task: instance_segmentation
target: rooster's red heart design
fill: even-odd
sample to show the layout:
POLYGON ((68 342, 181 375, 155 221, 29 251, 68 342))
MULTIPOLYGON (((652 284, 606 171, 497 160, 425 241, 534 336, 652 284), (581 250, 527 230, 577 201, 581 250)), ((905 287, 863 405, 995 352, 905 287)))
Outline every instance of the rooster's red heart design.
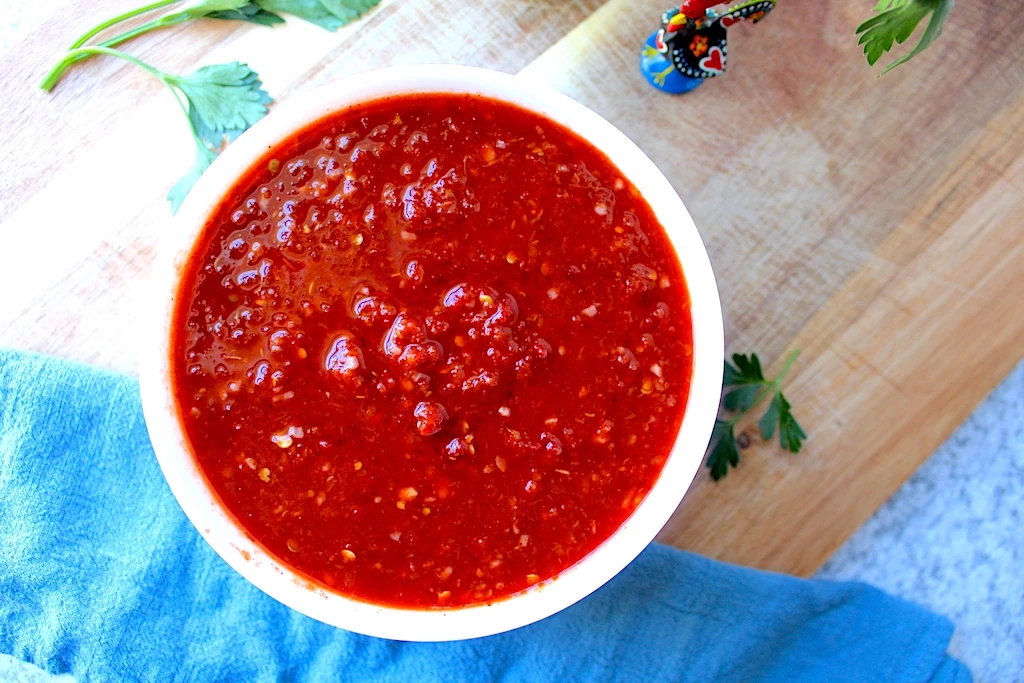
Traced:
POLYGON ((738 23, 744 19, 744 17, 736 16, 726 16, 721 19, 721 23, 723 27, 727 28, 732 26, 738 23))
POLYGON ((711 72, 722 72, 724 69, 724 63, 722 50, 717 45, 709 50, 708 56, 699 61, 699 65, 703 70, 711 72))

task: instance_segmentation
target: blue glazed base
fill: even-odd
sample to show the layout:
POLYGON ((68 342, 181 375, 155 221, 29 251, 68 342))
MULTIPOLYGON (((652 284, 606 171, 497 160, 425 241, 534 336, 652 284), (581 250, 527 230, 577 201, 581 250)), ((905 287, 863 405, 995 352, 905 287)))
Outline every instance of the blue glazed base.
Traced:
POLYGON ((681 94, 692 91, 702 84, 704 79, 691 78, 683 75, 676 70, 670 61, 655 48, 655 39, 658 32, 654 32, 647 40, 641 53, 640 62, 640 70, 650 85, 657 89, 670 94, 681 94))

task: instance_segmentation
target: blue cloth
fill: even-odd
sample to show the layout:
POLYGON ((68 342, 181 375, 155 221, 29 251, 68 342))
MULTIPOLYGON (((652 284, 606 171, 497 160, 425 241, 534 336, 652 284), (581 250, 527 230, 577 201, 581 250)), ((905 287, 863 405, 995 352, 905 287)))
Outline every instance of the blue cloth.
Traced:
POLYGON ((970 681, 970 673, 945 652, 953 628, 948 620, 862 584, 804 580, 732 566, 654 543, 611 583, 580 603, 542 622, 501 635, 470 641, 436 644, 401 643, 356 635, 306 618, 261 593, 229 568, 201 539, 179 508, 161 476, 146 433, 135 379, 46 357, 0 350, 0 650, 54 673, 70 673, 80 681, 328 681, 545 681, 930 681, 944 683, 970 681))

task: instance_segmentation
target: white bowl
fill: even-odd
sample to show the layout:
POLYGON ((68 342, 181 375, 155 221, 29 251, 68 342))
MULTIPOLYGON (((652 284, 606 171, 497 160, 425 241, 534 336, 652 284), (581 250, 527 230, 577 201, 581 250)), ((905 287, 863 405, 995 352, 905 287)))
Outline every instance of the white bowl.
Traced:
POLYGON ((648 545, 673 513, 700 467, 718 410, 724 359, 723 328, 719 295, 707 253, 693 222, 674 189, 649 158, 613 125, 572 99, 526 79, 479 68, 432 65, 384 69, 354 76, 289 99, 232 143, 199 180, 179 210, 160 253, 151 284, 149 317, 144 331, 139 368, 143 408, 152 443, 165 478, 187 516, 214 550, 246 579, 273 598, 314 619, 366 635, 409 641, 448 641, 491 635, 538 621, 579 601, 614 577, 648 545), (274 558, 248 536, 217 499, 193 457, 178 414, 171 381, 171 324, 183 266, 192 254, 198 236, 232 184, 278 142, 324 116, 363 102, 395 94, 433 92, 474 93, 513 103, 562 124, 599 148, 644 196, 668 234, 681 263, 692 304, 694 362, 692 382, 680 430, 659 478, 631 516, 602 545, 552 581, 493 604, 440 610, 415 610, 381 606, 339 595, 315 585, 274 558))

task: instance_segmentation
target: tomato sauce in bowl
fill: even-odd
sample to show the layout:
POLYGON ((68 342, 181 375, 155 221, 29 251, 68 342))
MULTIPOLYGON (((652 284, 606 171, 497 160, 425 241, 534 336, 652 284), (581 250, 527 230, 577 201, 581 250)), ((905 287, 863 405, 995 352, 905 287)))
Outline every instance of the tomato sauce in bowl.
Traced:
POLYGON ((372 101, 329 115, 280 143, 234 185, 206 224, 183 275, 171 326, 171 388, 194 459, 224 506, 246 533, 280 562, 334 592, 374 604, 411 609, 440 609, 492 603, 554 579, 608 539, 640 504, 661 473, 682 421, 693 370, 693 333, 688 289, 673 246, 644 198, 601 151, 566 128, 538 114, 499 100, 464 94, 410 94, 372 101))

